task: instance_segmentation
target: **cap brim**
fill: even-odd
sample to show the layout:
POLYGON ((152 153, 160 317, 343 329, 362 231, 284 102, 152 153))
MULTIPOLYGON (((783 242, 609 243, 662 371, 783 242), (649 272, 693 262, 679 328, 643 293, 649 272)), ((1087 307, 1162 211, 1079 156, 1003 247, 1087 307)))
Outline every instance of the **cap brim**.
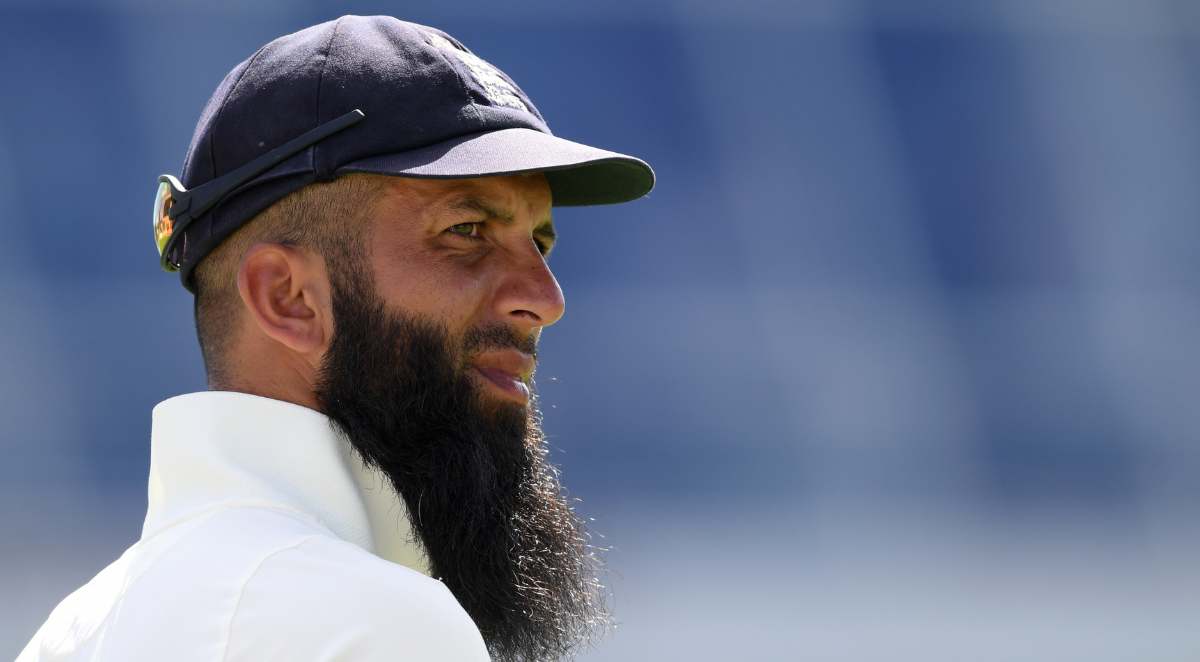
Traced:
POLYGON ((467 135, 415 150, 371 157, 352 162, 337 169, 337 174, 362 173, 430 179, 461 179, 543 171, 551 188, 554 206, 580 206, 614 204, 631 201, 646 195, 654 186, 654 174, 649 165, 637 158, 580 144, 530 129, 514 128, 467 135))

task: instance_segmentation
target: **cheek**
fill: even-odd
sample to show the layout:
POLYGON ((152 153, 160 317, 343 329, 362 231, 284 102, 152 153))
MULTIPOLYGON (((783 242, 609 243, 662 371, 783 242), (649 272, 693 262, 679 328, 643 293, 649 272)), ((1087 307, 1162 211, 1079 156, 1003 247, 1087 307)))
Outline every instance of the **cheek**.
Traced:
POLYGON ((399 307, 409 312, 423 315, 442 321, 453 331, 462 329, 471 324, 482 311, 487 309, 491 279, 486 270, 478 265, 461 264, 456 260, 420 252, 409 252, 405 256, 381 262, 375 268, 377 291, 389 306, 399 307))

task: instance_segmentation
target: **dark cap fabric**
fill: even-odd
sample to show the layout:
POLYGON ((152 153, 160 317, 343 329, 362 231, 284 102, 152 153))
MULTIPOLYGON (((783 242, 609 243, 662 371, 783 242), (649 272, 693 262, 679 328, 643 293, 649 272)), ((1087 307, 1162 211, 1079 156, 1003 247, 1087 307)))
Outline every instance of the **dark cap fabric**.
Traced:
POLYGON ((646 195, 654 185, 654 171, 640 159, 575 143, 553 136, 536 107, 512 80, 442 31, 384 16, 346 16, 272 41, 228 74, 205 107, 190 145, 180 181, 189 190, 231 171, 319 125, 359 108, 366 118, 278 164, 229 195, 184 230, 180 276, 186 288, 195 291, 189 277, 197 263, 227 237, 266 208, 309 183, 330 181, 350 172, 421 178, 467 178, 540 171, 546 175, 556 207, 622 203, 646 195))

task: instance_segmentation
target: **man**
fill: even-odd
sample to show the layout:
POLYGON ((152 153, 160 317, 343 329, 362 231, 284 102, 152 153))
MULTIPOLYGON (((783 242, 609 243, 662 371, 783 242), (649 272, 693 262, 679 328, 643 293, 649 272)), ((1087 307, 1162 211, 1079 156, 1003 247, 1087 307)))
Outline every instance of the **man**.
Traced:
POLYGON ((345 17, 274 41, 229 73, 203 112, 179 179, 163 176, 155 209, 155 229, 164 268, 175 271, 195 297, 196 324, 211 390, 163 401, 154 411, 148 512, 142 538, 125 555, 57 607, 18 660, 488 660, 540 660, 567 657, 610 621, 585 529, 564 498, 554 469, 547 464, 532 381, 539 331, 563 315, 564 298, 544 259, 556 241, 550 206, 617 203, 642 197, 654 185, 651 168, 637 159, 553 138, 531 101, 510 79, 443 32, 385 17, 345 17))

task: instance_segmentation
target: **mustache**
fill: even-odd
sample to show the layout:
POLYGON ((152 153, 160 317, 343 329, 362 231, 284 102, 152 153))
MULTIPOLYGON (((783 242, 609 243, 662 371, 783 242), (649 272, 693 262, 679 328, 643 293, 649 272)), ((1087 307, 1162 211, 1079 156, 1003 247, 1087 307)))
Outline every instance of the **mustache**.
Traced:
POLYGON ((521 333, 515 325, 499 322, 490 322, 471 327, 464 333, 460 342, 460 352, 463 364, 469 363, 479 355, 488 350, 502 350, 511 349, 519 351, 529 356, 536 362, 538 358, 538 336, 536 332, 521 333))

